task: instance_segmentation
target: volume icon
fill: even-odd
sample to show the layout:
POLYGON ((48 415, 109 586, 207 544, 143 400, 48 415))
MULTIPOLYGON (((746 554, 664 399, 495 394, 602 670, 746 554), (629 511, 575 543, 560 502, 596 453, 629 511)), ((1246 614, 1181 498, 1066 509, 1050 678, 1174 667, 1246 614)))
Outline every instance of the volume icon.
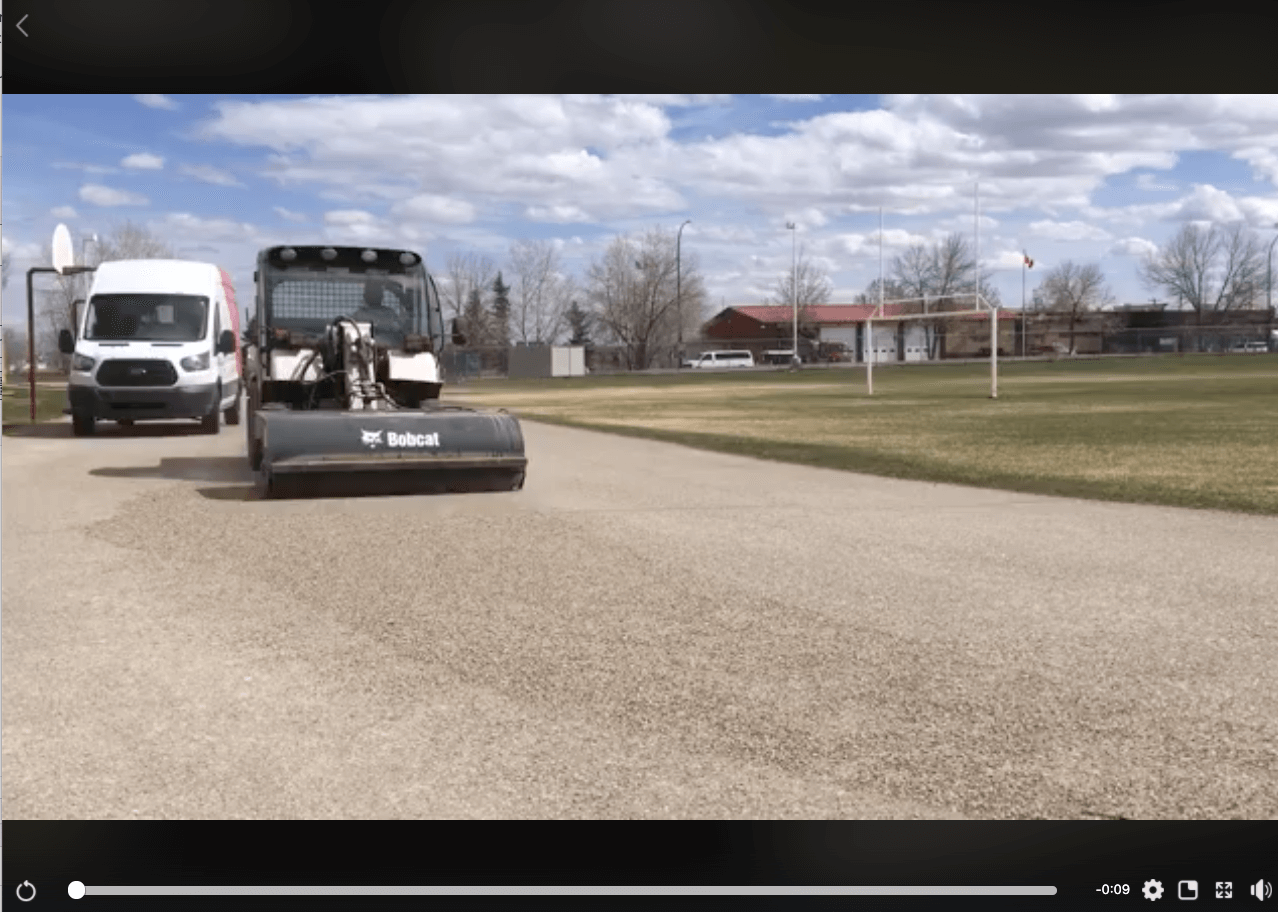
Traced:
POLYGON ((1250 893, 1258 900, 1272 899, 1273 895, 1273 884, 1262 879, 1249 887, 1250 893))

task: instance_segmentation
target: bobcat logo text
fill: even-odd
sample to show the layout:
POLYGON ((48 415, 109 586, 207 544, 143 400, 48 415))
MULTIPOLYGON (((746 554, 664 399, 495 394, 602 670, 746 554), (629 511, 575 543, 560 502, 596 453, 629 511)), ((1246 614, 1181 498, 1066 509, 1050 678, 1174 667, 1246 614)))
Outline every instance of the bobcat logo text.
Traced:
POLYGON ((439 433, 426 433, 420 434, 389 431, 385 432, 385 440, 383 441, 383 430, 369 431, 361 429, 362 443, 370 449, 375 449, 383 444, 389 448, 438 448, 440 444, 439 433))

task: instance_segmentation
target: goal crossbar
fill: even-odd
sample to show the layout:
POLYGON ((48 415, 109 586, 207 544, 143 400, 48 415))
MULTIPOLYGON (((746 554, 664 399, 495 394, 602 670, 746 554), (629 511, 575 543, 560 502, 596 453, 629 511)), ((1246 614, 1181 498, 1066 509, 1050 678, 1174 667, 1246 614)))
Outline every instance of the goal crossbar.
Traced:
MULTIPOLYGON (((874 322, 898 322, 912 320, 940 320, 955 317, 986 316, 990 318, 990 353, 991 379, 990 398, 997 399, 998 359, 997 337, 1000 308, 978 293, 966 293, 933 298, 911 298, 879 301, 867 319, 867 326, 872 328, 874 322), (888 306, 922 303, 925 310, 929 303, 939 303, 946 300, 969 300, 977 304, 977 308, 965 310, 943 310, 913 313, 884 313, 888 306)), ((873 396, 873 366, 874 362, 872 333, 867 333, 866 381, 868 394, 873 396)))
POLYGON ((894 320, 932 318, 943 318, 951 316, 982 315, 999 309, 982 295, 970 293, 934 297, 901 298, 881 301, 873 305, 874 309, 869 318, 875 320, 894 320), (937 305, 944 301, 969 301, 974 301, 976 307, 965 310, 938 310, 926 311, 928 304, 937 305), (884 309, 890 306, 910 305, 908 304, 922 304, 926 312, 898 314, 885 313, 884 309))

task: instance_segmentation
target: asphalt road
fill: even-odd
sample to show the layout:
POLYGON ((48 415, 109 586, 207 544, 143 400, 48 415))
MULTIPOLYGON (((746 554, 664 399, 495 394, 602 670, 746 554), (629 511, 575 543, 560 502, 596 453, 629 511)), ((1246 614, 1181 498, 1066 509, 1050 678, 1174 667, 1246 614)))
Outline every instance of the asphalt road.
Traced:
POLYGON ((1275 518, 1085 502, 889 480, 762 462, 657 443, 526 423, 530 478, 521 493, 268 502, 253 500, 238 427, 209 438, 166 424, 75 440, 65 424, 3 442, 3 805, 5 818, 495 818, 499 817, 896 818, 1258 818, 1278 809, 1278 528, 1275 518))

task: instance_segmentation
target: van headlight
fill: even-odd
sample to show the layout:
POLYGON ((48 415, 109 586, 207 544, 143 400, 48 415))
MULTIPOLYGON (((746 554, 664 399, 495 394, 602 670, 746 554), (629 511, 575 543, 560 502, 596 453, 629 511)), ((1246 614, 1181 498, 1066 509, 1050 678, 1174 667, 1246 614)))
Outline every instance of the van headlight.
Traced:
POLYGON ((210 356, 208 352, 183 358, 180 362, 181 367, 188 372, 194 372, 208 369, 210 362, 210 356))
POLYGON ((82 372, 86 372, 91 370, 95 363, 95 359, 82 354, 76 353, 72 357, 71 367, 73 371, 82 372))

